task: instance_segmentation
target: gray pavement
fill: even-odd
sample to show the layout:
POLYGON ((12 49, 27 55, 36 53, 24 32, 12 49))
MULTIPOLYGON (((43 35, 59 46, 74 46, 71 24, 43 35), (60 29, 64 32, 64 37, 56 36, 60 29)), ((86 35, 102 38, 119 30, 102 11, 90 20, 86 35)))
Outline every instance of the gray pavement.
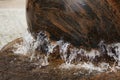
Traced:
POLYGON ((11 41, 17 38, 22 37, 25 33, 27 29, 27 26, 25 12, 25 0, 0 0, 0 48, 1 48, 6 44, 11 41))

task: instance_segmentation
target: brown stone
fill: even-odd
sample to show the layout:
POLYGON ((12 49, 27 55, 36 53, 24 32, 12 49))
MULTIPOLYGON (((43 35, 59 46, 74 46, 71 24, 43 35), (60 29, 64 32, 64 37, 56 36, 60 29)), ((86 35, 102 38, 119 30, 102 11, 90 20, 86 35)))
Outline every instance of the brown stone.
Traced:
POLYGON ((6 44, 0 51, 1 52, 13 52, 11 53, 15 52, 12 50, 16 50, 18 48, 14 46, 18 44, 19 45, 21 45, 23 42, 23 38, 18 38, 6 44))
POLYGON ((32 34, 35 38, 40 31, 46 31, 50 34, 50 38, 53 40, 60 40, 61 38, 71 43, 76 46, 83 46, 87 48, 96 48, 98 44, 101 40, 103 40, 108 43, 120 42, 120 1, 118 0, 76 0, 28 0, 27 5, 27 15, 28 29, 32 34))
POLYGON ((16 55, 12 53, 7 53, 5 52, 3 53, 4 52, 0 53, 0 80, 120 80, 120 71, 118 71, 115 73, 113 72, 109 73, 105 72, 101 73, 97 74, 99 73, 96 74, 96 72, 88 73, 90 72, 83 69, 80 70, 76 69, 69 69, 71 70, 64 69, 60 69, 55 65, 61 63, 59 60, 54 61, 51 65, 41 68, 33 63, 34 62, 30 62, 28 58, 24 56, 16 55))

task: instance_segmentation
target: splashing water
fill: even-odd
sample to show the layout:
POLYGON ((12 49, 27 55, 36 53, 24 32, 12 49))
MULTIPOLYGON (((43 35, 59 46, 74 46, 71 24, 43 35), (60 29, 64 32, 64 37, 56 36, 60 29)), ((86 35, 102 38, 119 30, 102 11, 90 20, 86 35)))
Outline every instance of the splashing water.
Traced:
POLYGON ((31 36, 32 35, 27 32, 23 38, 23 42, 22 45, 20 45, 16 44, 15 47, 17 47, 17 50, 14 51, 15 54, 19 54, 28 55, 30 56, 30 61, 32 61, 34 59, 39 59, 41 65, 44 66, 49 64, 47 58, 48 60, 48 55, 45 55, 41 57, 40 55, 37 55, 35 51, 37 51, 35 50, 39 48, 39 51, 43 51, 43 50, 47 52, 48 49, 44 47, 49 45, 46 44, 45 46, 46 41, 47 43, 48 41, 48 40, 45 34, 42 32, 39 33, 36 40, 31 36))
POLYGON ((23 40, 22 45, 20 45, 16 44, 15 47, 19 48, 15 51, 14 52, 14 53, 19 54, 27 55, 25 54, 30 53, 34 52, 31 50, 35 49, 33 47, 34 41, 35 41, 31 35, 27 32, 28 33, 25 33, 24 37, 23 35, 23 40))
POLYGON ((18 49, 14 51, 14 53, 19 54, 29 55, 31 61, 34 60, 38 60, 40 65, 44 66, 49 65, 49 61, 48 60, 50 55, 53 54, 53 53, 55 49, 58 50, 59 54, 61 58, 61 59, 65 62, 58 67, 60 68, 69 69, 74 68, 81 69, 83 68, 90 71, 90 72, 94 70, 101 72, 106 71, 110 69, 110 71, 116 71, 116 69, 120 69, 119 67, 120 65, 120 43, 116 43, 107 45, 104 41, 102 41, 97 45, 99 46, 98 50, 93 49, 90 51, 88 51, 84 49, 80 48, 76 48, 69 43, 62 40, 57 41, 53 43, 47 36, 45 32, 41 31, 42 32, 39 32, 37 37, 36 40, 30 35, 32 34, 26 33, 26 34, 23 39, 23 41, 22 45, 17 45, 18 49), (111 66, 109 62, 107 62, 107 59, 110 58, 111 60, 114 59, 114 64, 111 66), (97 64, 97 66, 96 66, 91 62, 96 62, 97 64), (58 45, 59 49, 56 48, 58 45), (99 61, 99 60, 104 60, 100 62, 99 61))

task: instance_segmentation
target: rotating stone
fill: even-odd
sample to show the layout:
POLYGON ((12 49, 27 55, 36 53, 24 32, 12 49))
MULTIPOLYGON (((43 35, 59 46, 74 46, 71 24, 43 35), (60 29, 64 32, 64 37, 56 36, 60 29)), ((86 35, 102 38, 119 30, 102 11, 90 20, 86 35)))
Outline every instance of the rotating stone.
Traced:
POLYGON ((100 41, 103 40, 109 44, 110 43, 120 42, 120 1, 118 0, 75 0, 28 0, 27 3, 27 7, 26 12, 27 10, 27 15, 28 29, 31 34, 36 38, 37 34, 41 31, 45 31, 49 33, 50 35, 50 39, 55 40, 60 40, 61 38, 66 41, 69 42, 75 46, 80 47, 78 46, 82 46, 86 48, 96 48, 100 41))

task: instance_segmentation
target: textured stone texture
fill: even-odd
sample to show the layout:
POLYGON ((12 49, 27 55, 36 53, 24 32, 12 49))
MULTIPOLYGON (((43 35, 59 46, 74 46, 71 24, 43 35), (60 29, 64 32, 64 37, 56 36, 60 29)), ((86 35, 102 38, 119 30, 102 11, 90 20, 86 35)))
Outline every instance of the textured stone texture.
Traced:
POLYGON ((63 39, 66 41, 71 42, 73 45, 78 46, 83 46, 87 48, 96 48, 99 42, 102 40, 106 41, 108 43, 119 42, 120 40, 120 1, 118 0, 76 0, 28 0, 27 7, 27 19, 29 27, 29 31, 31 32, 34 37, 36 37, 37 33, 41 30, 46 31, 50 34, 50 38, 53 40, 58 40, 62 38, 63 39))
MULTIPOLYGON (((55 67, 55 60, 52 65, 51 63, 50 65, 45 67, 41 67, 41 68, 33 62, 30 62, 28 58, 28 57, 16 55, 12 53, 4 52, 5 53, 0 53, 0 80, 120 80, 120 71, 113 73, 115 72, 108 73, 104 72, 106 73, 98 73, 100 74, 93 72, 94 73, 89 73, 88 71, 81 69, 83 70, 70 69, 72 70, 62 70, 55 67)), ((58 61, 57 63, 59 63, 58 61)))

